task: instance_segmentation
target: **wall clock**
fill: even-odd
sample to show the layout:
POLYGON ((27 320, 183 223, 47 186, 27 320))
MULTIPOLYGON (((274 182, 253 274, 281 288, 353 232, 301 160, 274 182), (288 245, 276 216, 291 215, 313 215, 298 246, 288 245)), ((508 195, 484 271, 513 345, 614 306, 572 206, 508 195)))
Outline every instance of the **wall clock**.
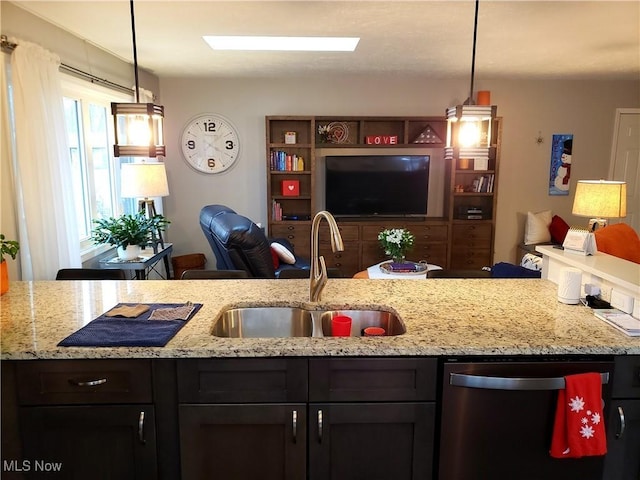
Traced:
POLYGON ((223 116, 212 113, 205 113, 195 117, 186 124, 181 137, 181 148, 184 159, 188 164, 197 171, 209 174, 215 174, 223 172, 233 166, 239 157, 240 149, 240 142, 238 132, 232 123, 223 116))

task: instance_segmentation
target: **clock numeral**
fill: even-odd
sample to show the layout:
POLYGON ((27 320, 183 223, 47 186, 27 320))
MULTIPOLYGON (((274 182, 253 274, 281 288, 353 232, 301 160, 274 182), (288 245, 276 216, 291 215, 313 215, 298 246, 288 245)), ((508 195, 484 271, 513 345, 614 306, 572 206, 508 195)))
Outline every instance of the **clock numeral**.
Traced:
POLYGON ((194 140, 189 140, 187 143, 187 148, 191 149, 189 150, 194 150, 196 146, 194 140))
POLYGON ((235 146, 233 141, 232 140, 229 140, 225 141, 225 148, 228 150, 232 150, 235 146))
POLYGON ((213 158, 209 158, 207 161, 207 166, 210 168, 214 168, 216 167, 215 160, 213 158))
POLYGON ((204 130, 207 132, 215 132, 216 130, 216 123, 214 122, 208 122, 204 123, 204 130))

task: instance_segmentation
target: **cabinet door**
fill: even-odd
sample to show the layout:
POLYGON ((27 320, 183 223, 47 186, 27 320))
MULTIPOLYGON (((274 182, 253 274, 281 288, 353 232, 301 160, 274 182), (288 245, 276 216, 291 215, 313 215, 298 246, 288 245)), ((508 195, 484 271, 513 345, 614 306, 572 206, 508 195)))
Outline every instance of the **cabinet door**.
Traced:
POLYGON ((145 405, 40 407, 21 407, 20 420, 24 458, 30 460, 28 478, 49 478, 55 470, 60 471, 60 478, 73 479, 112 480, 149 480, 157 478, 155 416, 153 407, 145 405))
POLYGON ((268 404, 222 405, 183 405, 179 406, 182 480, 232 479, 237 480, 298 480, 306 478, 306 404, 268 404))
POLYGON ((604 480, 636 480, 640 478, 640 400, 614 400, 612 402, 608 425, 607 454, 605 458, 604 480), (622 430, 622 418, 624 418, 624 430, 622 430))
POLYGON ((435 403, 397 403, 357 404, 314 404, 310 405, 309 480, 344 480, 363 479, 424 480, 432 478, 434 437, 435 403))

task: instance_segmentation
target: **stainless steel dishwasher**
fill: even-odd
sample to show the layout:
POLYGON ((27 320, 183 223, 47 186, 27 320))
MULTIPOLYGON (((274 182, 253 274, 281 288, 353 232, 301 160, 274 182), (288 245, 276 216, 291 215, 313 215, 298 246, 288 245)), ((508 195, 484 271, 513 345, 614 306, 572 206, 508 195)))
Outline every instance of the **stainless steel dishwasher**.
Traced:
POLYGON ((558 390, 564 387, 564 376, 577 373, 600 372, 602 377, 605 419, 610 395, 610 378, 613 372, 613 361, 581 360, 571 358, 546 361, 519 361, 515 359, 504 359, 499 361, 458 363, 454 361, 444 363, 439 451, 439 480, 601 480, 604 457, 585 457, 578 459, 555 459, 549 456, 558 390))

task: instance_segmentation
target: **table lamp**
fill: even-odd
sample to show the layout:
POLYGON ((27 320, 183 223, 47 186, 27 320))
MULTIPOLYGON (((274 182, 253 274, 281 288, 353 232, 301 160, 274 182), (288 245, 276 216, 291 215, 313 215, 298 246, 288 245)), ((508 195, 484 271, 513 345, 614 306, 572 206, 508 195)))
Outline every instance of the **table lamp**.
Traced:
POLYGON ((589 230, 594 231, 598 228, 603 227, 607 225, 607 218, 618 218, 626 216, 626 183, 619 181, 591 180, 579 180, 577 186, 572 211, 573 215, 588 217, 592 217, 589 221, 589 230))
MULTIPOLYGON (((150 218, 157 214, 153 197, 163 197, 169 195, 169 190, 165 167, 164 163, 157 163, 130 163, 121 165, 121 196, 127 198, 138 198, 138 206, 139 212, 145 213, 150 218)), ((162 235, 158 230, 158 236, 161 246, 164 246, 162 235)))

